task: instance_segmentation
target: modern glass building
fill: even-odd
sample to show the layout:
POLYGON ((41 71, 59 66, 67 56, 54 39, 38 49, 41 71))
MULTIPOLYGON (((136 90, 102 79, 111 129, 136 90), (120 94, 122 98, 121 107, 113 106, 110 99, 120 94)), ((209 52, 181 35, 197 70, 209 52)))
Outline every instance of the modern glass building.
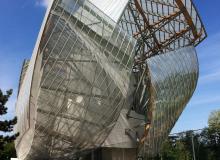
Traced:
POLYGON ((197 54, 195 48, 206 36, 205 30, 194 4, 191 0, 65 0, 54 0, 48 7, 31 59, 24 62, 20 80, 16 112, 18 119, 16 130, 21 134, 16 141, 16 148, 19 160, 60 159, 66 160, 79 159, 100 159, 104 160, 115 159, 147 159, 160 153, 160 148, 163 141, 168 135, 195 90, 199 73, 197 54))

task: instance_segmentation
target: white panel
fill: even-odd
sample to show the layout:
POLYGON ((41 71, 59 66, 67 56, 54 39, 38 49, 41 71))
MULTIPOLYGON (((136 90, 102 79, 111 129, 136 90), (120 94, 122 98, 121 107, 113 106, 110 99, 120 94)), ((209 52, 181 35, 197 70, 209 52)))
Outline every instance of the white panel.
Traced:
POLYGON ((128 2, 128 0, 88 0, 96 6, 108 16, 113 20, 116 22, 117 22, 121 15, 128 2))

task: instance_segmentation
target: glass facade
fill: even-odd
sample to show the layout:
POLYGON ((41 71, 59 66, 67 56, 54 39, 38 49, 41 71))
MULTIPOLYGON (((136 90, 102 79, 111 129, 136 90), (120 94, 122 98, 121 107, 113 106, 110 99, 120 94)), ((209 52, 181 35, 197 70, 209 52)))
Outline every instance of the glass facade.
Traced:
MULTIPOLYGON (((24 125, 30 121, 24 114, 29 114, 29 109, 34 120, 33 124, 34 133, 30 150, 27 149, 27 153, 20 154, 22 147, 18 154, 20 158, 34 159, 47 157, 54 158, 59 158, 64 156, 71 157, 77 153, 101 146, 116 122, 122 108, 129 93, 130 80, 132 69, 136 40, 125 32, 110 18, 88 1, 73 1, 63 0, 54 2, 46 24, 44 34, 41 39, 36 59, 31 59, 30 66, 34 66, 35 68, 28 67, 32 74, 26 73, 26 75, 30 80, 34 77, 32 82, 36 91, 34 92, 36 99, 23 110, 19 109, 23 98, 19 93, 17 108, 18 121, 17 130, 22 131, 19 139, 22 140, 29 128, 24 125), (35 66, 31 64, 35 61, 35 66), (27 118, 22 121, 23 117, 27 118)), ((26 81, 23 85, 29 88, 25 90, 30 93, 31 87, 25 83, 30 81, 26 81)), ((18 145, 17 150, 19 151, 19 142, 18 145)))
POLYGON ((187 0, 183 3, 179 0, 158 1, 154 0, 141 0, 140 3, 136 0, 111 1, 107 0, 101 4, 99 0, 54 0, 48 8, 32 57, 21 76, 16 111, 18 122, 15 129, 21 134, 16 141, 16 149, 20 160, 49 159, 76 159, 97 148, 105 146, 112 146, 120 148, 137 148, 137 156, 149 157, 159 153, 162 141, 166 138, 195 90, 198 78, 198 63, 194 46, 201 42, 206 36, 202 23, 191 0, 187 0), (133 136, 128 137, 127 130, 134 132, 133 136), (130 113, 135 113, 135 117, 130 116, 130 113), (124 142, 119 146, 118 142, 124 142), (192 17, 191 21, 188 16, 192 17), (191 8, 189 16, 189 8, 191 8))

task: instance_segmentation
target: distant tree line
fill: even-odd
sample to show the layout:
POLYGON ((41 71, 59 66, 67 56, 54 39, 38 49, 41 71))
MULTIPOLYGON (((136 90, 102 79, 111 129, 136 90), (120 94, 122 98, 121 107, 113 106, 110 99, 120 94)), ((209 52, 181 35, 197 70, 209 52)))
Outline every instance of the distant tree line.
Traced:
POLYGON ((161 152, 157 157, 153 158, 155 160, 220 160, 220 110, 211 113, 209 117, 208 123, 208 127, 200 130, 194 131, 189 131, 176 134, 169 136, 169 137, 163 144, 163 146, 161 152))

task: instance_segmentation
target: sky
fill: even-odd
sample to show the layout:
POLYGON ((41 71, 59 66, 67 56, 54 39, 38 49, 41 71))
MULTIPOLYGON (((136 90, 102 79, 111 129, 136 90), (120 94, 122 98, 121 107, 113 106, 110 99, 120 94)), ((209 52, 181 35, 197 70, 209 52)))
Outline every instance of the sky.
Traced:
MULTIPOLYGON (((1 0, 0 3, 0 88, 4 91, 11 88, 13 89, 13 94, 10 100, 7 104, 8 110, 8 115, 2 118, 9 118, 15 115, 14 111, 17 95, 18 82, 22 64, 24 59, 30 59, 37 37, 49 0, 1 0)), ((209 37, 197 47, 198 56, 200 65, 200 75, 198 84, 195 92, 191 100, 186 107, 172 131, 174 133, 175 133, 192 129, 200 129, 207 126, 208 117, 212 111, 220 109, 220 19, 218 14, 220 14, 220 0, 214 0, 210 1, 206 0, 194 0, 206 28, 209 37)))

